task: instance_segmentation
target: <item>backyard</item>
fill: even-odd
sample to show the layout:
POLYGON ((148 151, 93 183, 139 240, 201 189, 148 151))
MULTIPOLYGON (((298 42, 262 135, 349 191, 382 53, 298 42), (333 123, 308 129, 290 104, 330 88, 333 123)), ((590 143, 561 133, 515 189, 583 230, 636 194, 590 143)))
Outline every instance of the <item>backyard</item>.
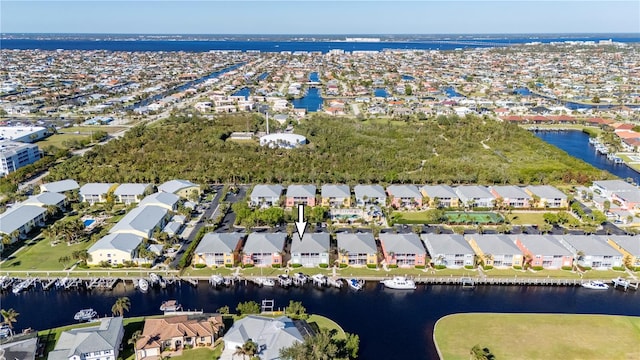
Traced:
POLYGON ((59 263, 59 258, 66 256, 70 256, 74 251, 88 249, 92 243, 91 241, 85 241, 70 245, 60 241, 56 246, 52 246, 50 241, 40 236, 28 242, 17 252, 10 256, 2 265, 2 270, 7 271, 51 270, 58 271, 63 271, 65 266, 71 266, 73 259, 66 264, 59 263))

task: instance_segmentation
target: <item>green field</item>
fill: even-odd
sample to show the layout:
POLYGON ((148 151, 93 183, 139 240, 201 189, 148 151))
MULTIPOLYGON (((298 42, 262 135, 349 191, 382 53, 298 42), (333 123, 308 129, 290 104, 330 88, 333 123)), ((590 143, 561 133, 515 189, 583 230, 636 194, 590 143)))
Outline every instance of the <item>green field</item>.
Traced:
POLYGON ((67 148, 67 146, 63 145, 64 142, 75 139, 78 140, 88 139, 91 136, 87 135, 69 133, 57 134, 52 135, 45 139, 37 142, 37 144, 41 149, 45 148, 49 146, 54 146, 58 148, 67 148))
POLYGON ((491 223, 500 223, 505 220, 498 214, 493 212, 446 212, 445 215, 450 223, 478 223, 482 224, 491 223))
POLYGON ((496 359, 550 359, 613 360, 640 359, 640 317, 593 315, 553 314, 472 314, 456 314, 443 317, 435 324, 434 339, 443 360, 466 360, 470 358, 470 349, 476 344, 489 349, 496 359))
MULTIPOLYGON (((92 242, 88 241, 82 242, 69 246, 65 243, 61 242, 54 246, 47 240, 42 237, 40 237, 28 242, 23 248, 13 255, 8 258, 1 266, 3 271, 23 270, 46 270, 63 271, 65 266, 57 260, 63 256, 70 256, 75 250, 83 250, 89 248, 92 242)), ((70 266, 73 262, 69 262, 66 266, 70 266)))
POLYGON ((540 225, 544 223, 543 216, 544 212, 521 212, 513 211, 509 216, 511 220, 511 224, 516 225, 540 225))

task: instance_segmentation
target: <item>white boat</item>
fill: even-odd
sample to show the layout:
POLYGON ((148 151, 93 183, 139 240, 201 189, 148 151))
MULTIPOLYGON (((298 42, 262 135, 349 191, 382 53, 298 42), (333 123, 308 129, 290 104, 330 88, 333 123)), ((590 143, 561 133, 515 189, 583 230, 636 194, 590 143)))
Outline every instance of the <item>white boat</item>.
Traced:
POLYGON ((155 284, 159 282, 160 281, 160 277, 158 275, 154 273, 151 273, 150 272, 149 277, 151 284, 155 284))
POLYGON ((169 312, 174 312, 182 310, 182 306, 175 300, 170 300, 166 301, 163 301, 160 307, 160 310, 166 313, 169 312))
POLYGON ((380 282, 386 287, 392 289, 407 290, 411 290, 416 289, 416 285, 414 281, 406 278, 402 276, 395 276, 391 279, 387 279, 380 282))
POLYGON ((292 278, 287 275, 278 275, 278 281, 280 285, 284 287, 288 287, 292 285, 293 281, 292 278))
POLYGON ((312 282, 317 286, 323 287, 321 286, 326 286, 328 280, 326 276, 321 274, 315 274, 311 276, 311 277, 312 282))
POLYGON ((147 280, 143 278, 140 278, 138 282, 138 287, 140 290, 144 292, 148 291, 149 287, 149 284, 147 280))
POLYGON ((607 290, 610 286, 601 281, 597 281, 593 280, 594 281, 589 281, 582 284, 582 287, 595 290, 607 290))
POLYGON ((212 286, 217 287, 221 285, 226 285, 224 277, 223 277, 220 275, 212 275, 209 281, 212 286))
POLYGON ((262 283, 263 286, 274 287, 275 285, 275 281, 273 279, 269 278, 263 278, 262 283))
POLYGON ((0 326, 0 339, 3 339, 8 337, 12 335, 13 334, 11 329, 8 324, 3 324, 1 325, 0 326))
POLYGON ((619 278, 612 279, 612 283, 616 286, 621 286, 627 288, 628 288, 631 283, 627 280, 621 277, 617 277, 619 278))
POLYGON ((362 280, 358 280, 354 278, 350 279, 347 282, 350 288, 357 291, 362 290, 364 285, 364 281, 362 280))
POLYGON ((89 321, 93 319, 93 318, 97 316, 97 312, 91 308, 87 308, 89 309, 83 309, 79 311, 74 315, 74 319, 78 321, 89 321))
POLYGON ((305 285, 309 279, 309 276, 306 275, 302 273, 296 273, 292 275, 294 285, 301 286, 305 285))

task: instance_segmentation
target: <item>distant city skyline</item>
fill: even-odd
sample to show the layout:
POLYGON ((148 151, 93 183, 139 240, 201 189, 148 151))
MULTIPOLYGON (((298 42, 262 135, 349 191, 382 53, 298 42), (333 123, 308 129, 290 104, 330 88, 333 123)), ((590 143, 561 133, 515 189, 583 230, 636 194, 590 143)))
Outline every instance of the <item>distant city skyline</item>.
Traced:
POLYGON ((640 33, 640 1, 403 1, 399 2, 381 1, 199 1, 52 1, 2 0, 0 18, 0 32, 5 33, 89 33, 122 34, 277 34, 285 35, 310 34, 509 34, 534 33, 640 33))

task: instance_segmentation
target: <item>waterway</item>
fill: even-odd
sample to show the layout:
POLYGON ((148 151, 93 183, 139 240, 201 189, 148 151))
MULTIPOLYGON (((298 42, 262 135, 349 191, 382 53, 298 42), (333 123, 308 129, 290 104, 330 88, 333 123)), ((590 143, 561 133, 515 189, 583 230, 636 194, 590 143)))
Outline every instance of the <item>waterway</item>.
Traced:
POLYGON ((307 112, 315 112, 319 111, 322 107, 324 99, 320 95, 320 90, 315 87, 308 88, 304 97, 297 99, 292 100, 293 108, 303 108, 307 110, 307 112))
POLYGON ((320 81, 319 76, 317 72, 311 72, 308 77, 310 82, 318 82, 320 81))
POLYGON ((465 97, 465 96, 459 93, 452 87, 446 87, 445 86, 444 91, 448 97, 465 97))
POLYGON ((408 358, 422 360, 438 359, 432 339, 432 333, 435 322, 443 316, 454 313, 467 312, 500 312, 610 314, 640 316, 639 295, 636 291, 625 292, 618 290, 594 291, 578 287, 483 286, 471 291, 455 286, 420 286, 412 292, 384 289, 380 284, 369 282, 364 291, 356 293, 348 289, 280 288, 259 288, 250 284, 224 289, 212 289, 202 282, 197 288, 185 284, 162 290, 153 288, 146 294, 136 290, 129 284, 126 289, 119 283, 113 291, 75 291, 53 290, 49 291, 33 290, 15 295, 10 292, 1 294, 2 309, 13 308, 20 313, 16 329, 30 327, 41 329, 73 323, 73 314, 83 308, 93 307, 100 315, 109 314, 113 304, 118 297, 127 296, 131 301, 131 308, 126 316, 136 316, 158 314, 161 301, 175 298, 187 309, 202 309, 208 313, 226 305, 234 309, 237 303, 251 300, 259 302, 264 299, 274 299, 276 307, 285 307, 290 300, 301 301, 309 312, 327 316, 338 322, 346 331, 358 334, 361 340, 360 359, 391 359, 408 358))
POLYGON ((639 183, 640 177, 639 173, 624 164, 616 164, 612 161, 607 159, 607 157, 596 152, 595 148, 589 144, 589 135, 581 131, 573 130, 567 131, 536 131, 535 135, 546 142, 555 146, 566 152, 572 156, 580 159, 600 169, 605 170, 623 179, 631 178, 634 182, 639 183))

